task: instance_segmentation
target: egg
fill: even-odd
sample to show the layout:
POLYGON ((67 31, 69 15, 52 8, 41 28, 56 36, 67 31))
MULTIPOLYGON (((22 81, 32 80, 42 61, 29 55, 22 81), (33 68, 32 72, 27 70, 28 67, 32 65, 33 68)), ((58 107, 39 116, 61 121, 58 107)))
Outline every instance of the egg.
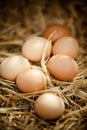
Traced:
POLYGON ((69 56, 60 54, 61 55, 56 55, 51 57, 48 62, 47 65, 48 70, 53 77, 54 77, 58 80, 68 81, 72 81, 77 74, 78 72, 78 66, 75 60, 69 56))
MULTIPOLYGON (((22 51, 23 56, 30 60, 30 61, 35 62, 39 62, 41 59, 44 48, 46 46, 47 42, 48 42, 46 38, 40 37, 32 37, 29 39, 23 44, 22 51)), ((52 47, 51 43, 49 41, 47 49, 45 53, 45 59, 49 57, 51 55, 51 51, 52 47)))
POLYGON ((37 114, 38 115, 43 118, 46 119, 50 120, 55 119, 61 116, 64 112, 65 107, 63 99, 54 94, 50 93, 45 93, 41 95, 36 99, 36 101, 34 107, 35 111, 37 114))
POLYGON ((61 38, 55 42, 52 48, 52 51, 53 55, 62 54, 68 55, 75 59, 76 59, 79 53, 79 44, 77 40, 73 37, 69 36, 66 36, 61 38))
POLYGON ((51 25, 46 28, 42 35, 44 37, 48 39, 50 35, 54 32, 55 32, 51 38, 51 39, 53 43, 57 40, 65 36, 72 36, 72 34, 69 28, 64 26, 65 25, 57 24, 53 24, 55 25, 51 25))
POLYGON ((18 55, 15 55, 8 57, 3 60, 0 66, 1 77, 3 77, 5 79, 14 81, 19 73, 24 70, 28 68, 30 68, 30 64, 28 60, 22 56, 18 55))
POLYGON ((27 70, 22 72, 17 76, 16 80, 16 84, 19 90, 22 92, 28 93, 35 92, 42 90, 44 90, 46 88, 47 84, 47 77, 45 75, 41 70, 35 69, 31 68, 33 69, 25 69, 27 70))

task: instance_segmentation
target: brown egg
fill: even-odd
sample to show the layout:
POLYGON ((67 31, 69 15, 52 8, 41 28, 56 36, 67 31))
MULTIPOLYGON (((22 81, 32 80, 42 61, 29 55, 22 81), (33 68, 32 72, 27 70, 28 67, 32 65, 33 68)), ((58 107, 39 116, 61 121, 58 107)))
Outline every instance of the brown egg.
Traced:
POLYGON ((17 76, 16 83, 16 84, 19 90, 23 92, 29 93, 38 91, 43 90, 46 88, 47 84, 47 78, 43 72, 37 69, 25 69, 27 70, 22 72, 17 76))
POLYGON ((47 66, 50 73, 51 74, 57 79, 60 80, 69 81, 73 80, 76 75, 77 75, 78 71, 78 66, 76 62, 77 61, 74 61, 70 56, 59 54, 61 55, 58 55, 52 56, 48 62, 47 66))
POLYGON ((11 56, 3 60, 0 66, 0 70, 1 76, 2 77, 5 79, 14 81, 19 73, 24 70, 28 68, 30 68, 30 64, 28 60, 22 56, 18 55, 13 55, 15 56, 11 56))
POLYGON ((37 98, 37 99, 35 103, 35 107, 34 107, 36 112, 40 117, 50 120, 55 119, 61 116, 64 112, 65 106, 62 98, 61 98, 54 94, 50 93, 45 93, 41 95, 37 98))
POLYGON ((73 37, 69 36, 64 36, 66 37, 63 37, 56 41, 53 46, 52 51, 53 55, 62 54, 68 55, 72 57, 73 58, 77 58, 77 57, 79 53, 79 44, 77 40, 73 37))
MULTIPOLYGON (((30 60, 31 61, 35 62, 39 62, 41 59, 44 48, 45 47, 47 43, 47 39, 46 38, 38 37, 33 37, 29 39, 24 43, 24 44, 22 48, 22 52, 23 56, 30 60)), ((51 43, 49 42, 47 49, 45 53, 45 58, 47 58, 51 55, 51 51, 52 47, 51 43)))
POLYGON ((46 28, 42 36, 48 39, 51 33, 52 34, 55 30, 55 33, 52 37, 51 39, 53 43, 57 40, 65 36, 71 36, 72 34, 69 28, 65 27, 64 25, 58 24, 53 24, 55 25, 51 25, 46 28))

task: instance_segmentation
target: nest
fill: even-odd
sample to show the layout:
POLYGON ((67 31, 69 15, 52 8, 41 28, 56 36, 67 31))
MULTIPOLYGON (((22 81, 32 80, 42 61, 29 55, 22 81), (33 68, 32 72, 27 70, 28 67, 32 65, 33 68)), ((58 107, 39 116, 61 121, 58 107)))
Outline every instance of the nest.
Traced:
MULTIPOLYGON (((68 27, 72 30, 73 36, 77 38, 79 42, 80 46, 80 53, 78 57, 77 61, 79 68, 79 72, 78 74, 72 82, 69 82, 59 81, 52 77, 50 77, 51 83, 50 87, 46 90, 34 93, 21 93, 17 88, 14 82, 6 80, 0 77, 0 130, 77 130, 79 127, 79 130, 86 130, 87 126, 87 70, 87 22, 85 16, 86 18, 87 8, 85 0, 81 1, 76 0, 71 1, 67 0, 65 2, 60 0, 56 1, 48 0, 39 1, 41 0, 21 0, 20 2, 16 0, 15 1, 11 1, 5 0, 7 1, 0 2, 0 64, 3 60, 3 59, 13 54, 21 54, 21 47, 26 39, 33 35, 37 36, 41 35, 44 30, 48 25, 53 25, 51 24, 58 23, 64 25, 68 27), (64 102, 65 102, 66 108, 64 114, 59 118, 58 119, 49 121, 41 118, 37 116, 33 108, 35 100, 40 94, 49 91, 51 90, 55 91, 56 94, 63 98, 64 102)), ((44 70, 44 67, 40 68, 44 70)))

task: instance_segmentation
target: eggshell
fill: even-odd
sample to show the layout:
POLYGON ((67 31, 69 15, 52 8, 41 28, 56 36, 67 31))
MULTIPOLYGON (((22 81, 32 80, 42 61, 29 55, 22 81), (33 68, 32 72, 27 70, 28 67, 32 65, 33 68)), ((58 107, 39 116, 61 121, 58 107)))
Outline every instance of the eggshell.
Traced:
POLYGON ((52 56, 48 62, 47 66, 49 71, 51 75, 54 75, 52 76, 59 80, 63 80, 65 81, 69 80, 67 81, 72 81, 77 74, 78 72, 78 66, 75 60, 73 60, 70 56, 64 55, 60 54, 62 55, 58 55, 52 56))
POLYGON ((0 66, 1 77, 3 77, 5 79, 14 81, 19 73, 27 68, 30 68, 30 64, 28 60, 22 56, 18 55, 14 55, 12 56, 11 56, 3 60, 0 66))
MULTIPOLYGON (((33 37, 29 39, 24 43, 24 44, 22 48, 22 52, 23 56, 30 60, 31 61, 35 62, 39 62, 41 59, 44 48, 47 44, 47 39, 42 37, 33 37)), ((45 53, 45 58, 49 57, 51 55, 51 51, 52 47, 51 43, 49 41, 47 49, 45 53)))
POLYGON ((40 95, 37 99, 35 103, 35 106, 34 107, 37 114, 38 115, 43 118, 50 120, 55 119, 61 116, 64 112, 65 106, 62 98, 61 98, 54 94, 50 93, 45 93, 41 95, 40 95))
POLYGON ((68 55, 72 57, 73 58, 77 58, 77 57, 79 53, 79 44, 77 40, 73 37, 69 36, 64 36, 66 37, 63 37, 55 42, 53 46, 52 51, 53 55, 62 54, 68 55))
POLYGON ((17 76, 16 83, 16 84, 19 90, 23 92, 29 93, 38 91, 43 90, 46 88, 47 84, 47 78, 43 72, 37 69, 25 69, 27 70, 22 72, 17 76))
POLYGON ((51 25, 47 27, 43 33, 43 35, 42 36, 48 39, 51 33, 52 34, 55 30, 55 34, 51 37, 51 39, 53 43, 57 40, 65 36, 72 36, 72 34, 69 28, 64 26, 65 25, 57 24, 53 24, 55 25, 51 25))

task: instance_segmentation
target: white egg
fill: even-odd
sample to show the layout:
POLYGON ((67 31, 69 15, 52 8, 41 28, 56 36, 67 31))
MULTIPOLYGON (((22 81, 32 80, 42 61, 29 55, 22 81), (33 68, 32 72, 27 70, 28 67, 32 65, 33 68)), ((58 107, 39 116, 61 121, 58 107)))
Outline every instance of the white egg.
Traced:
MULTIPOLYGON (((29 39, 23 44, 22 48, 22 52, 23 56, 30 60, 31 61, 35 62, 39 62, 41 59, 43 52, 44 49, 47 44, 47 39, 42 37, 33 37, 29 39)), ((45 54, 45 59, 49 57, 51 55, 51 51, 52 47, 51 43, 49 41, 45 54)))
POLYGON ((30 68, 30 64, 28 60, 22 56, 18 55, 13 55, 15 56, 11 56, 3 60, 0 66, 1 77, 3 77, 5 79, 14 81, 19 73, 24 70, 28 68, 30 68))
POLYGON ((37 114, 38 115, 43 118, 46 119, 50 120, 55 119, 61 116, 64 112, 65 107, 63 99, 52 93, 45 93, 41 95, 37 98, 37 99, 35 103, 35 107, 34 107, 37 114))

